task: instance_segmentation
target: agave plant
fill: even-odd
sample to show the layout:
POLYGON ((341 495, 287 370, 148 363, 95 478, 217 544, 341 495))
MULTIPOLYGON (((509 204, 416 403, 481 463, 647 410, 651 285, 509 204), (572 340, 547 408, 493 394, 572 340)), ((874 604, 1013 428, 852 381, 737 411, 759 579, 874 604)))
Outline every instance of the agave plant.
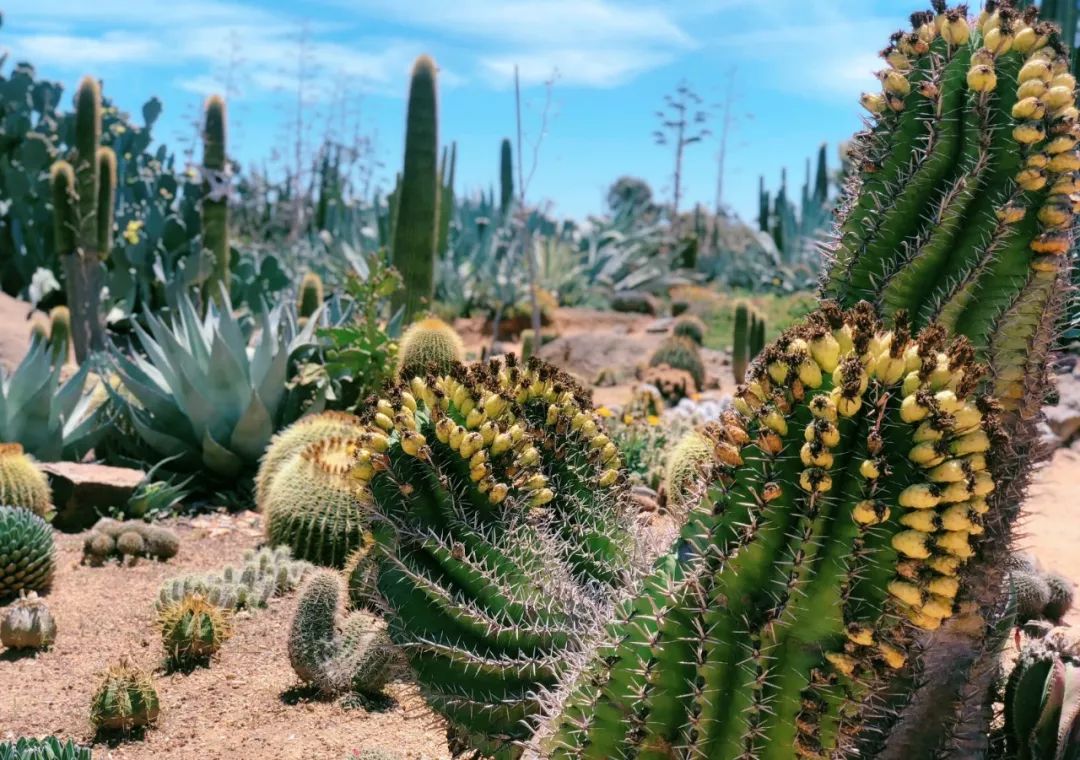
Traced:
POLYGON ((41 340, 35 341, 22 361, 9 376, 0 368, 0 442, 21 444, 25 451, 39 460, 48 461, 81 459, 93 446, 106 427, 100 424, 102 405, 94 393, 85 391, 91 367, 91 363, 85 363, 65 382, 61 384, 61 365, 53 363, 48 345, 41 340))
POLYGON ((114 354, 116 370, 127 393, 109 392, 120 410, 129 419, 137 435, 156 458, 176 456, 175 468, 188 471, 203 469, 219 480, 253 472, 273 432, 299 417, 307 400, 319 410, 322 398, 310 398, 305 391, 291 388, 289 382, 293 359, 314 345, 312 334, 318 320, 312 320, 300 331, 290 303, 259 317, 254 346, 250 348, 227 296, 223 294, 220 307, 209 305, 206 316, 200 320, 188 295, 179 298, 169 325, 149 313, 145 317, 149 332, 136 324, 135 332, 146 356, 114 354))

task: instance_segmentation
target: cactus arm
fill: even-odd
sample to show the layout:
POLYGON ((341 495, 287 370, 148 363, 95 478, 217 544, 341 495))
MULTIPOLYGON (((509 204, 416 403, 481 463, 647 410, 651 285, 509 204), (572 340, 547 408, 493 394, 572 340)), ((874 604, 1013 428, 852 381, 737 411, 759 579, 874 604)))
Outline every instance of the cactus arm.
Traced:
POLYGON ((76 93, 75 147, 77 152, 76 174, 79 221, 79 242, 84 251, 95 250, 98 239, 98 210, 99 166, 97 153, 101 138, 102 106, 100 84, 90 76, 83 78, 76 93))

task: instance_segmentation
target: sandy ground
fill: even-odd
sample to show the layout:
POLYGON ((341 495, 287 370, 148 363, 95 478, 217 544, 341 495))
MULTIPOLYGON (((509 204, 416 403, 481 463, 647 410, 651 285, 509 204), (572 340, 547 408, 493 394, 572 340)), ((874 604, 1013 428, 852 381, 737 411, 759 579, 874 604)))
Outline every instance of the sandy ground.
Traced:
POLYGON ((398 678, 387 689, 394 702, 384 710, 371 712, 318 698, 301 687, 289 664, 285 643, 296 603, 295 594, 271 602, 270 608, 237 619, 235 636, 225 643, 216 661, 187 675, 154 673, 162 711, 156 727, 123 743, 96 740, 89 719, 89 706, 101 671, 124 655, 147 669, 158 668, 163 657, 154 623, 154 600, 162 580, 185 572, 209 570, 239 561, 244 550, 258 545, 262 533, 250 519, 200 518, 175 525, 182 537, 181 553, 168 563, 144 562, 134 566, 107 565, 97 568, 80 565, 82 538, 78 535, 58 535, 58 571, 53 590, 46 597, 59 626, 56 644, 50 651, 34 656, 0 655, 0 737, 52 734, 94 744, 94 758, 133 760, 211 760, 219 758, 279 758, 283 760, 344 760, 353 749, 386 748, 410 760, 447 758, 444 726, 426 707, 414 686, 398 678))

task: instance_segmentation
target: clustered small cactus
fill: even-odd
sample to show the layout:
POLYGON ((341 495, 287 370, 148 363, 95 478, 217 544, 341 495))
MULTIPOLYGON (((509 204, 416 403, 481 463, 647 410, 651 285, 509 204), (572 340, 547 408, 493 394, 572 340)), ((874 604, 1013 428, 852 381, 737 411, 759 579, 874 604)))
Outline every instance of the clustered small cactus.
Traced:
POLYGON ((39 591, 49 588, 55 568, 55 556, 52 530, 45 520, 28 510, 0 505, 0 601, 16 596, 21 591, 39 591))
POLYGON ((111 518, 101 518, 84 538, 84 560, 94 564, 99 564, 111 557, 118 556, 122 558, 146 557, 164 561, 172 558, 179 551, 180 541, 175 532, 165 527, 137 520, 118 521, 111 518))
POLYGON ((233 610, 263 608, 271 598, 295 589, 312 566, 308 562, 294 559, 288 546, 279 546, 272 549, 268 548, 246 552, 242 566, 227 566, 221 572, 202 575, 186 575, 168 580, 160 587, 157 603, 159 609, 181 600, 186 596, 197 594, 216 607, 233 610))
POLYGON ((343 581, 339 574, 331 571, 319 571, 312 576, 301 591, 297 611, 290 632, 288 646, 290 661, 297 676, 328 694, 337 694, 349 691, 361 694, 376 694, 385 686, 393 653, 393 647, 383 622, 367 612, 355 611, 344 618, 341 608, 344 595, 343 581), (337 633, 341 619, 341 634, 337 633))
POLYGON ((93 697, 91 705, 91 721, 99 731, 113 731, 128 732, 134 729, 146 727, 156 721, 160 710, 159 700, 151 675, 132 665, 126 658, 110 668, 103 674, 103 680, 93 697))
POLYGON ((53 513, 52 495, 46 475, 24 451, 19 443, 0 443, 0 504, 26 509, 43 518, 47 518, 53 513))
POLYGON ((21 591, 19 598, 0 614, 0 644, 11 649, 33 649, 38 650, 50 647, 55 640, 57 629, 53 617, 44 601, 39 598, 36 592, 21 591))
POLYGON ((188 667, 208 660, 232 634, 231 610, 212 605, 198 593, 184 594, 180 600, 167 603, 158 609, 158 624, 160 628, 164 647, 170 664, 176 667, 188 667))

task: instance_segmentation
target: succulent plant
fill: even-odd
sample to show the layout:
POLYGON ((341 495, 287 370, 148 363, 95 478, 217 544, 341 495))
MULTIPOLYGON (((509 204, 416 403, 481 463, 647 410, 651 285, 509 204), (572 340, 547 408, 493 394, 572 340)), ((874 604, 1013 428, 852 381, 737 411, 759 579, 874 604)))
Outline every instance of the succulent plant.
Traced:
POLYGON ((152 520, 155 516, 167 515, 190 495, 188 487, 194 476, 175 482, 171 479, 156 480, 157 469, 168 464, 169 460, 163 460, 149 470, 131 494, 123 511, 131 518, 152 520))
POLYGON ((93 448, 109 426, 102 421, 103 409, 85 389, 91 366, 85 363, 64 383, 60 382, 62 366, 52 361, 48 345, 35 340, 24 358, 9 376, 0 368, 0 442, 19 443, 28 454, 42 461, 79 460, 93 448))
POLYGON ((1080 660, 1076 659, 1075 646, 1062 645, 1061 637, 1052 632, 1044 638, 1027 640, 1007 680, 1003 691, 1004 715, 1004 736, 1008 757, 1023 760, 1052 760, 1075 757, 1080 750, 1080 660))
POLYGON ((596 624, 632 574, 635 559, 632 523, 620 498, 624 488, 618 448, 605 435, 586 395, 570 377, 534 358, 523 368, 511 354, 504 362, 452 368, 449 374, 414 378, 392 390, 373 406, 351 476, 367 486, 381 519, 371 522, 379 556, 378 591, 388 615, 390 635, 409 659, 432 708, 445 715, 456 733, 485 753, 503 751, 526 734, 525 719, 540 712, 539 687, 554 686, 584 634, 596 624))
POLYGON ((438 124, 435 62, 426 55, 418 58, 413 67, 407 107, 404 164, 397 196, 392 249, 392 264, 403 276, 404 288, 395 293, 392 304, 394 310, 404 306, 404 321, 409 324, 416 314, 429 307, 434 294, 434 264, 438 239, 437 224, 439 217, 438 124))
POLYGON ((689 339, 700 347, 704 345, 706 327, 704 323, 700 318, 690 315, 686 315, 676 319, 672 328, 672 334, 677 337, 689 339))
POLYGON ((381 620, 366 612, 353 612, 342 621, 340 635, 337 628, 339 619, 343 617, 341 607, 345 594, 341 575, 331 571, 317 571, 306 583, 301 591, 296 614, 291 627, 288 646, 290 661, 298 677, 327 693, 334 694, 349 691, 360 693, 378 693, 385 684, 393 650, 385 625, 381 620))
POLYGON ((72 740, 62 741, 55 737, 47 737, 42 739, 21 738, 12 742, 0 742, 0 760, 92 760, 91 749, 78 746, 72 740))
POLYGON ((361 431, 360 419, 350 414, 334 411, 326 411, 316 414, 306 415, 273 437, 261 459, 255 482, 255 503, 258 510, 263 511, 265 507, 265 500, 272 482, 283 465, 310 444, 330 437, 348 437, 361 431))
POLYGON ((201 212, 202 244, 213 256, 212 274, 205 283, 204 302, 215 301, 220 308, 227 303, 224 296, 229 292, 230 278, 230 252, 228 232, 229 200, 229 178, 226 149, 227 129, 226 104, 220 96, 213 95, 206 99, 202 129, 203 149, 203 194, 201 212))
POLYGON ((157 601, 158 609, 182 600, 187 595, 200 594, 209 604, 231 610, 264 608, 270 599, 295 589, 312 566, 309 562, 294 559, 287 546, 245 552, 243 565, 225 567, 219 572, 202 575, 186 575, 168 580, 160 588, 157 601))
POLYGON ((703 390, 705 386, 705 369, 697 344, 685 338, 673 336, 664 339, 651 356, 649 360, 649 366, 656 367, 663 365, 667 365, 672 368, 688 372, 695 383, 695 390, 703 390))
POLYGON ((0 505, 0 601, 15 596, 21 591, 39 591, 49 588, 55 568, 54 546, 52 530, 46 521, 28 510, 0 505))
POLYGON ((446 372, 450 367, 464 358, 464 348, 461 338, 453 328, 442 320, 432 317, 420 321, 410 326, 402 337, 398 357, 398 376, 407 380, 414 376, 424 376, 429 368, 438 373, 446 372))
POLYGON ((151 677, 148 673, 132 665, 127 659, 122 659, 119 664, 112 666, 104 673, 102 682, 94 694, 91 704, 91 721, 97 730, 129 732, 133 729, 146 727, 156 721, 160 710, 159 699, 151 677))
POLYGON ((886 331, 867 306, 845 313, 827 305, 767 348, 729 412, 703 430, 713 442, 713 462, 703 478, 709 488, 684 527, 672 553, 657 563, 634 604, 624 608, 569 693, 540 746, 553 757, 610 757, 637 747, 683 746, 709 757, 818 757, 855 738, 874 713, 874 688, 905 672, 917 631, 938 629, 948 618, 969 613, 960 605, 963 565, 976 553, 996 483, 988 468, 996 455, 995 407, 970 395, 981 377, 962 340, 947 346, 940 331, 929 329, 913 340, 902 322, 886 331))
POLYGON ((360 445, 355 439, 332 437, 311 443, 293 455, 282 467, 270 486, 264 505, 266 534, 269 544, 290 546, 294 557, 327 567, 342 567, 350 553, 360 546, 362 534, 370 517, 370 508, 364 494, 348 476, 353 453, 360 445))
POLYGON ((281 307, 260 318, 258 342, 250 352, 226 294, 219 305, 209 304, 206 317, 200 321, 188 295, 181 296, 169 326, 150 313, 145 317, 149 333, 136 323, 135 332, 147 356, 115 354, 114 361, 127 394, 108 389, 115 405, 122 410, 149 451, 161 457, 175 457, 173 468, 191 471, 203 471, 216 480, 234 479, 252 473, 275 431, 299 417, 303 390, 287 388, 291 362, 301 350, 311 346, 314 321, 297 334, 293 313, 281 307))
POLYGON ((702 479, 703 469, 713 461, 713 441, 705 435, 696 431, 692 431, 682 438, 669 453, 665 467, 665 488, 668 511, 681 520, 700 498, 697 485, 702 479))
POLYGON ((300 319, 306 319, 312 317, 323 304, 323 284, 321 278, 313 272, 308 272, 303 276, 298 290, 297 303, 297 314, 300 319))
POLYGON ((39 598, 35 591, 27 593, 21 590, 19 599, 12 603, 0 615, 0 644, 10 649, 46 649, 55 641, 57 629, 53 617, 44 601, 39 598))
POLYGON ((1016 598, 1016 613, 1017 621, 1020 625, 1029 620, 1042 619, 1044 611, 1050 600, 1050 587, 1041 573, 1018 570, 1010 573, 1010 577, 1016 598))
POLYGON ((158 610, 158 621, 165 650, 171 666, 185 667, 205 661, 217 652, 221 646, 232 634, 231 611, 209 603, 200 595, 196 593, 183 596, 180 600, 168 603, 158 610))
POLYGON ((1048 573, 1044 578, 1049 590, 1048 601, 1042 612, 1042 616, 1048 620, 1059 624, 1073 606, 1075 586, 1073 581, 1059 573, 1048 573))
POLYGON ((48 518, 53 511, 51 490, 45 473, 39 469, 30 457, 26 455, 20 443, 0 444, 0 504, 27 509, 44 518, 48 518))

